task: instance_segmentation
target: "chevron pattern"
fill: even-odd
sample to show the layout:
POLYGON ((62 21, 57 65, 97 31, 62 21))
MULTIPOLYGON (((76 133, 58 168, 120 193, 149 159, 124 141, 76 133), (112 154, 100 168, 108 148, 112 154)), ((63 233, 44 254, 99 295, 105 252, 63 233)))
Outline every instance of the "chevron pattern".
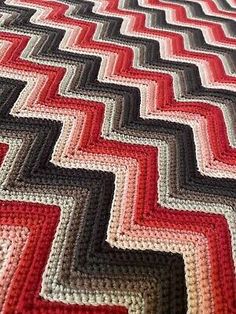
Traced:
POLYGON ((108 314, 175 314, 179 313, 230 314, 236 313, 236 112, 236 0, 1 0, 0 5, 0 258, 0 314, 55 313, 108 314))

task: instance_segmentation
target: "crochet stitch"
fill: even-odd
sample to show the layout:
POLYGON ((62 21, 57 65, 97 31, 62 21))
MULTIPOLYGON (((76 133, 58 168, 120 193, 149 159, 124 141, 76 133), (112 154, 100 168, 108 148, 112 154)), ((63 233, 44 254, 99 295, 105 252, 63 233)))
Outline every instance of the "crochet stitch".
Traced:
POLYGON ((35 0, 2 0, 0 4, 0 278, 0 313, 9 314, 51 313, 112 314, 169 314, 186 313, 223 314, 236 313, 236 285, 235 276, 236 254, 236 150, 235 121, 236 86, 236 4, 235 0, 35 0))

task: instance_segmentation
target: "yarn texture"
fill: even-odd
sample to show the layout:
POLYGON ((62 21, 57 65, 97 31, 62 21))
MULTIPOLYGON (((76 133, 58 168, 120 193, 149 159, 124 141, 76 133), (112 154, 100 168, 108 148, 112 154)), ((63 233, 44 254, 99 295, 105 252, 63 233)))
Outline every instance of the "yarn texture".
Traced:
POLYGON ((236 81, 236 0, 0 0, 0 314, 185 314, 236 314, 236 81))

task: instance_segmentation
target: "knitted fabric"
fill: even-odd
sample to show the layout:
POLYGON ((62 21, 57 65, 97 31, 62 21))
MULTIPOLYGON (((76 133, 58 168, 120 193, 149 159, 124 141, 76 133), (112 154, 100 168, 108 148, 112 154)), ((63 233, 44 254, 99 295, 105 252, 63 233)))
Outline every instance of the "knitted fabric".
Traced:
POLYGON ((74 314, 198 314, 236 314, 236 284, 235 277, 236 255, 236 62, 236 0, 0 0, 0 313, 9 314, 67 313, 74 314))

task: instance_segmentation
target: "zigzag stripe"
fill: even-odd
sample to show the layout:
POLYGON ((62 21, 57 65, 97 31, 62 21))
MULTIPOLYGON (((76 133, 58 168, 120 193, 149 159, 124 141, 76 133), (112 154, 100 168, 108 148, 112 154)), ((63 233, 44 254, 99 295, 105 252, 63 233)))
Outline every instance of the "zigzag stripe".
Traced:
MULTIPOLYGON (((30 170, 28 167, 32 163, 27 156, 27 151, 34 151, 35 146, 39 145, 38 140, 36 140, 32 137, 33 133, 30 133, 22 133, 23 142, 25 142, 22 148, 20 142, 17 146, 11 139, 10 145, 13 145, 13 149, 14 155, 10 154, 6 160, 7 163, 4 163, 4 167, 6 168, 6 172, 2 170, 3 178, 3 186, 5 187, 1 192, 1 198, 10 199, 14 198, 16 199, 33 200, 38 202, 42 202, 48 204, 57 204, 61 207, 63 214, 61 218, 62 224, 66 221, 68 214, 71 213, 74 206, 75 200, 73 200, 73 196, 67 186, 68 191, 59 190, 58 188, 53 187, 47 189, 47 193, 41 193, 44 189, 43 186, 45 186, 47 179, 51 179, 51 184, 55 183, 55 170, 54 172, 54 176, 50 175, 48 171, 46 171, 46 175, 44 179, 43 184, 41 188, 37 183, 38 189, 33 188, 33 184, 27 184, 27 189, 22 189, 22 182, 17 189, 14 180, 15 174, 18 179, 20 174, 16 173, 13 175, 14 170, 12 167, 13 163, 11 162, 17 157, 19 163, 24 165, 24 161, 27 162, 27 172, 30 170), (9 173, 14 176, 10 176, 14 183, 12 186, 13 190, 7 191, 6 187, 7 185, 6 180, 9 181, 9 173), (61 195, 65 193, 65 195, 62 199, 61 195), (32 138, 29 142, 29 135, 32 138), (28 150, 24 151, 26 147, 28 150), (23 157, 23 163, 21 162, 23 157), (68 197, 70 193, 72 195, 68 197), (26 158, 28 160, 24 160, 26 158)), ((47 128, 41 126, 41 134, 35 127, 31 130, 37 135, 36 138, 41 137, 40 142, 47 144, 46 142, 50 139, 46 140, 48 136, 48 132, 47 128), (42 133, 45 133, 46 138, 42 137, 42 133)), ((64 172, 64 178, 63 182, 67 183, 71 174, 68 170, 64 172)), ((83 202, 84 198, 83 194, 80 194, 80 190, 77 187, 76 191, 79 193, 78 198, 79 202, 83 202)), ((96 178, 96 185, 101 187, 104 184, 99 179, 99 177, 95 175, 94 178, 96 178)), ((20 164, 14 163, 16 169, 15 170, 23 172, 21 175, 25 173, 23 169, 18 169, 20 164)), ((91 193, 97 190, 93 191, 93 187, 91 179, 90 180, 88 187, 91 191, 91 193)), ((34 178, 35 182, 39 182, 42 180, 36 180, 35 174, 32 174, 32 178, 34 178)), ((20 129, 19 128, 17 133, 13 136, 18 137, 20 129)), ((55 134, 55 127, 54 130, 52 129, 51 135, 55 134)), ((45 159, 45 148, 42 156, 45 159)), ((83 181, 81 179, 79 184, 83 185, 83 181)), ((75 308, 75 313, 78 313, 78 308, 75 308)), ((61 239, 59 234, 58 236, 61 244, 62 244, 61 239)), ((79 178, 79 171, 77 171, 77 178, 79 178)), ((60 171, 61 175, 63 174, 62 168, 60 171)), ((76 176, 71 176, 71 178, 76 178, 76 176)), ((25 123, 21 124, 24 128, 25 123)), ((33 157, 32 152, 29 156, 33 157)), ((32 166, 35 167, 35 161, 32 166)), ((26 175, 25 179, 30 176, 26 175)), ((60 181, 60 177, 58 176, 59 179, 58 184, 60 181)), ((110 313, 114 313, 112 309, 110 313)), ((18 118, 18 125, 20 121, 18 118)), ((34 124, 36 127, 37 125, 35 122, 34 124)), ((63 309, 63 306, 60 307, 63 309)), ((34 157, 38 158, 37 156, 34 157)), ((83 295, 82 298, 83 301, 83 295)))
MULTIPOLYGON (((214 13, 201 3, 198 1, 197 3, 195 0, 186 2, 187 1, 173 0, 170 5, 169 0, 164 0, 164 4, 162 1, 162 5, 166 5, 168 7, 172 6, 172 8, 174 8, 181 13, 184 8, 185 14, 185 15, 194 20, 196 19, 195 15, 196 9, 199 17, 202 16, 202 19, 207 21, 211 21, 217 24, 220 22, 221 28, 218 28, 218 32, 219 30, 221 35, 222 32, 227 32, 227 36, 234 37, 235 35, 235 31, 233 27, 229 26, 228 27, 227 21, 231 23, 232 22, 234 22, 234 18, 230 16, 222 14, 218 12, 214 12, 214 13), (174 1, 177 4, 173 4, 174 1), (190 17, 189 15, 190 12, 190 17)), ((148 0, 149 2, 155 5, 157 3, 156 2, 152 0, 148 0)))
MULTIPOLYGON (((227 12, 224 10, 219 9, 215 2, 211 0, 206 1, 204 0, 200 0, 198 3, 203 7, 205 11, 209 12, 215 15, 223 16, 225 17, 234 19, 236 17, 236 13, 234 11, 232 12, 227 12)), ((196 0, 192 0, 190 1, 194 1, 196 0)))
MULTIPOLYGON (((224 56, 219 54, 218 56, 227 63, 228 63, 226 58, 224 58, 224 56)), ((187 42, 189 47, 189 39, 187 36, 187 42)), ((162 56, 163 54, 164 56, 164 52, 163 49, 161 51, 162 56)), ((234 73, 234 70, 232 69, 229 71, 232 73, 234 73)), ((187 33, 182 34, 184 33, 181 33, 185 38, 186 34, 187 33)), ((127 24, 132 24, 128 22, 130 21, 129 20, 128 19, 127 24)), ((230 64, 229 63, 227 67, 231 68, 230 67, 230 64)), ((147 21, 152 19, 148 18, 147 21)), ((162 25, 162 30, 163 28, 163 23, 162 25)), ((230 63, 233 65, 233 64, 231 61, 230 63)), ((235 52, 230 51, 233 53, 235 52)), ((123 15, 122 17, 124 18, 123 15)), ((162 48, 162 46, 160 47, 162 48)), ((229 50, 228 52, 230 52, 229 50)), ((132 16, 131 17, 132 19, 132 16)), ((127 29, 126 30, 127 32, 127 29)), ((191 51, 191 48, 190 49, 191 51)))
MULTIPOLYGON (((70 204, 72 203, 67 200, 65 200, 66 207, 66 211, 63 215, 63 216, 69 213, 72 213, 71 208, 75 207, 70 204)), ((109 296, 107 299, 107 295, 103 292, 102 297, 98 295, 98 301, 99 299, 101 303, 102 301, 102 300, 105 296, 106 304, 109 300, 109 296)), ((54 195, 53 199, 54 198, 55 200, 55 192, 53 191, 51 192, 54 194, 50 195, 45 195, 47 202, 49 201, 52 202, 52 195, 54 195)), ((64 223, 66 223, 66 226, 69 227, 70 225, 65 218, 62 217, 62 219, 61 221, 64 227, 64 223)), ((78 295, 77 296, 77 303, 79 299, 85 302, 84 296, 80 294, 78 295)), ((21 148, 20 150, 17 146, 16 151, 17 155, 21 155, 21 148)), ((60 239, 61 239, 61 234, 59 234, 58 237, 59 238, 58 240, 61 246, 62 242, 60 239)), ((41 200, 37 194, 36 195, 36 196, 34 195, 35 200, 41 200)), ((88 301, 93 303, 94 305, 94 300, 93 298, 93 302, 92 299, 89 300, 88 298, 88 301)), ((52 271, 53 270, 54 270, 53 266, 48 268, 52 271)), ((32 185, 30 185, 29 188, 29 193, 31 189, 32 190, 32 185)), ((15 197, 19 198, 19 192, 18 192, 15 197)), ((6 167, 7 173, 9 173, 9 170, 7 166, 6 167)), ((51 277, 46 275, 45 279, 46 278, 50 278, 51 277)), ((120 281, 120 288, 122 287, 122 283, 120 281)), ((123 296, 123 301, 119 301, 121 302, 124 302, 125 298, 123 296)), ((61 230, 61 232, 63 231, 64 233, 65 228, 61 230)), ((68 291, 68 287, 66 288, 65 286, 66 291, 68 291)), ((118 298, 118 300, 122 300, 122 298, 118 298)), ((131 306, 135 306, 135 304, 131 304, 131 306)), ((51 289, 49 286, 49 291, 51 291, 51 289)), ((97 207, 96 199, 95 202, 95 203, 97 207)), ((115 299, 112 300, 113 304, 115 299)), ((11 165, 11 161, 9 165, 10 167, 11 165)), ((86 293, 87 295, 88 293, 88 289, 86 293)), ((4 185, 6 186, 6 182, 4 185)), ((24 192, 24 196, 25 198, 25 194, 24 192)), ((81 196, 79 196, 80 198, 81 200, 81 196)), ((50 282, 47 284, 51 284, 50 282)), ((100 183, 97 184, 101 184, 101 181, 100 183)), ((26 138, 25 135, 24 138, 26 138)), ((26 151, 24 150, 23 150, 24 152, 26 151)), ((43 201, 45 201, 44 198, 43 201)), ((57 243, 57 241, 54 242, 57 243)), ((68 176, 68 171, 67 174, 68 176)), ((6 194, 6 189, 5 192, 6 194)), ((32 191, 31 193, 32 196, 32 191)), ((62 252, 64 251, 63 249, 62 252)), ((67 294, 66 292, 66 294, 65 297, 67 294)), ((35 142, 34 140, 33 142, 35 142)), ((59 256, 58 254, 57 256, 59 256)), ((36 131, 37 133, 37 130, 36 131)), ((90 187, 91 189, 91 186, 90 187)), ((14 189, 15 191, 15 188, 14 189)), ((40 189, 39 190, 40 192, 40 189)), ((60 231, 60 228, 59 229, 60 231)), ((58 272, 57 273, 58 275, 58 272)), ((62 298, 62 295, 61 296, 62 298)))
MULTIPOLYGON (((28 38, 21 36, 5 36, 2 62, 6 62, 11 56, 11 67, 8 73, 22 74, 17 79, 29 81, 25 88, 33 87, 24 105, 24 92, 20 96, 16 105, 11 112, 19 116, 23 114, 43 117, 39 110, 40 98, 45 110, 50 105, 49 118, 63 121, 62 132, 52 155, 50 151, 61 130, 51 121, 50 128, 45 129, 41 120, 38 128, 43 136, 38 134, 36 139, 31 132, 37 134, 37 129, 26 134, 22 134, 25 142, 23 149, 15 146, 16 157, 8 154, 3 165, 2 197, 9 197, 39 200, 45 203, 59 202, 58 194, 66 206, 61 217, 46 270, 44 274, 41 295, 51 300, 60 300, 67 303, 98 304, 122 304, 128 307, 131 313, 156 313, 161 307, 164 314, 173 311, 186 312, 184 300, 185 290, 184 285, 180 282, 183 278, 183 268, 180 257, 151 252, 146 259, 156 265, 160 262, 160 270, 143 269, 142 262, 144 257, 141 252, 131 253, 121 250, 113 249, 103 243, 105 239, 113 187, 111 175, 97 173, 59 168, 48 165, 48 157, 57 164, 71 168, 80 166, 111 171, 116 174, 116 186, 112 203, 112 212, 108 228, 108 239, 112 245, 124 248, 161 250, 178 252, 184 255, 188 298, 188 311, 192 312, 208 310, 213 313, 228 313, 234 311, 231 301, 234 297, 234 276, 230 250, 230 238, 224 218, 219 215, 173 213, 169 210, 154 207, 156 186, 156 151, 146 144, 142 145, 125 144, 99 139, 103 111, 100 104, 65 98, 57 95, 57 80, 61 80, 65 72, 63 68, 43 67, 27 61, 16 60, 26 46, 28 38), (72 188, 77 179, 85 176, 84 185, 89 192, 82 196, 72 188), (77 237, 76 230, 80 233, 79 239, 76 245, 79 253, 74 253, 73 259, 67 257, 67 252, 72 250, 77 237), (130 265, 126 270, 128 282, 124 282, 124 269, 122 264, 125 259, 130 265), (171 299, 168 286, 175 294, 173 298, 179 302, 163 302, 171 299), (76 207, 77 199, 82 202, 84 208, 76 207), (134 199, 127 197, 123 200, 123 193, 133 195, 134 199), (45 84, 50 79, 52 83, 48 91, 45 84), (95 126, 88 135, 87 129, 91 124, 95 126), (89 202, 85 201, 88 195, 93 195, 89 202), (67 183, 64 187, 62 182, 69 176, 67 183), (100 215, 96 208, 104 209, 100 215), (116 260, 115 265, 111 267, 112 259, 116 260), (138 279, 136 274, 142 274, 143 278, 138 279), (17 160, 14 170, 12 160, 17 160), (89 162, 90 155, 93 159, 90 167, 89 162), (110 276, 103 282, 105 274, 110 276), (34 91, 39 93, 35 99, 34 91), (88 260, 83 260, 83 256, 87 256, 88 260), (137 260, 141 263, 137 269, 137 260), (140 279, 143 285, 140 291, 140 279), (56 183, 60 188, 53 188, 56 183), (147 188, 150 193, 143 193, 147 188), (78 262, 74 262, 78 254, 78 262), (176 285, 180 288, 172 290, 176 285), (67 239, 66 244, 61 239, 67 239), (200 284, 196 278, 201 278, 200 284), (155 241, 157 236, 160 242, 155 241), (137 181, 137 186, 132 184, 137 181)), ((12 118, 2 127, 9 128, 12 123, 14 130, 19 124, 24 125, 21 118, 12 118)), ((37 313, 43 305, 34 301, 33 307, 37 313)), ((23 304, 18 310, 22 312, 27 301, 25 296, 23 304)), ((27 124, 32 123, 29 117, 27 124)), ((165 162, 162 157, 159 162, 165 162)))
MULTIPOLYGON (((222 29, 218 27, 218 32, 215 31, 216 24, 205 22, 198 20, 197 21, 190 19, 186 16, 178 11, 179 7, 174 6, 166 7, 166 4, 157 5, 153 6, 147 1, 140 1, 142 6, 136 6, 136 10, 140 8, 152 8, 152 11, 149 10, 145 11, 147 15, 147 19, 147 23, 150 23, 148 16, 153 17, 156 15, 152 13, 158 13, 159 10, 165 13, 165 17, 167 21, 169 26, 175 25, 179 26, 183 26, 185 28, 177 28, 187 33, 184 33, 188 36, 187 31, 198 30, 196 38, 199 40, 202 36, 198 34, 202 34, 205 42, 209 45, 212 45, 216 47, 225 47, 233 49, 235 48, 235 40, 232 38, 228 38, 224 36, 222 29), (156 7, 158 10, 155 10, 156 7), (222 33, 222 36, 219 35, 222 33), (219 33, 219 29, 221 30, 219 33)), ((189 40, 191 42, 192 40, 192 36, 189 40)), ((198 40, 198 45, 201 47, 198 40)), ((194 32, 196 35, 196 31, 194 32)))
MULTIPOLYGON (((67 166, 69 166, 68 164, 67 166)), ((121 147, 120 146, 120 148, 121 148, 121 147)), ((127 150, 127 147, 126 148, 127 150)), ((86 157, 86 159, 87 159, 87 158, 86 157)), ((141 174, 142 174, 142 173, 141 172, 141 174)), ((152 181, 152 180, 151 179, 151 181, 152 181)))
POLYGON ((227 0, 229 1, 226 0, 227 5, 230 5, 232 7, 230 8, 234 10, 236 7, 236 2, 233 0, 227 0))
MULTIPOLYGON (((235 137, 232 138, 232 133, 231 135, 229 134, 231 145, 234 140, 233 138, 235 137)), ((174 85, 174 86, 178 86, 179 84, 181 87, 180 81, 176 81, 174 85)), ((176 91, 175 94, 178 100, 178 97, 181 97, 177 94, 180 92, 176 91)), ((182 89, 181 93, 183 93, 179 95, 182 95, 184 92, 182 89)), ((175 75, 174 77, 175 79, 176 74, 177 73, 172 73, 175 75)), ((226 118, 227 116, 229 115, 225 113, 226 118)), ((125 33, 126 31, 127 30, 122 31, 125 33)), ((228 131, 230 128, 231 127, 228 127, 228 131)), ((206 98, 206 95, 203 96, 206 98)), ((90 18, 91 20, 91 17, 90 18)), ((127 38, 126 39, 127 41, 127 38)), ((231 129, 232 131, 232 128, 231 129)))
MULTIPOLYGON (((160 45, 165 44, 166 54, 161 53, 161 57, 164 59, 182 60, 184 58, 194 64, 198 66, 203 85, 211 86, 213 88, 220 88, 220 84, 224 82, 224 88, 235 91, 235 88, 230 84, 234 85, 234 76, 227 73, 225 76, 227 69, 222 67, 222 62, 217 56, 206 54, 193 52, 184 48, 184 41, 182 36, 177 36, 177 34, 169 32, 154 30, 149 30, 144 26, 145 20, 140 18, 145 17, 145 15, 139 15, 139 22, 141 25, 128 29, 137 37, 137 33, 152 39, 152 38, 159 39, 160 45), (204 76, 202 67, 209 73, 209 77, 204 76), (220 71, 218 72, 213 70, 213 64, 220 71), (205 63, 205 66, 201 65, 205 63), (197 60, 201 60, 201 62, 197 60)), ((122 11, 117 8, 118 1, 116 1, 111 4, 107 2, 106 8, 102 8, 107 12, 114 12, 116 15, 124 17, 127 13, 126 10, 122 15, 122 11)), ((137 20, 138 14, 131 13, 131 19, 137 20)), ((164 50, 160 49, 160 53, 164 50)))
POLYGON ((217 8, 220 9, 224 10, 225 11, 230 11, 234 12, 233 5, 233 1, 229 0, 219 0, 214 3, 217 8))
MULTIPOLYGON (((234 81, 234 77, 233 76, 232 78, 230 74, 225 76, 224 75, 224 69, 222 73, 220 78, 217 72, 211 71, 210 70, 210 74, 212 72, 212 77, 214 81, 214 86, 212 86, 212 82, 210 77, 208 82, 208 80, 207 76, 205 79, 201 71, 200 71, 201 76, 202 74, 203 80, 203 84, 210 84, 208 85, 213 87, 211 88, 216 88, 217 84, 216 83, 218 79, 220 85, 220 82, 224 82, 224 89, 227 85, 227 88, 235 90, 233 86, 231 86, 234 81)), ((187 56, 184 52, 184 48, 181 52, 186 58, 191 60, 191 62, 196 63, 196 59, 190 59, 192 54, 193 58, 200 59, 204 59, 207 67, 206 69, 208 69, 208 62, 210 68, 213 63, 218 67, 216 68, 221 68, 223 64, 220 59, 218 59, 215 55, 216 59, 214 59, 213 55, 211 59, 207 54, 205 54, 195 53, 195 54, 188 51, 187 50, 188 54, 187 56), (217 63, 218 60, 221 63, 217 63)), ((182 44, 181 42, 182 38, 181 39, 175 34, 173 34, 173 39, 178 41, 178 50, 182 44)), ((155 38, 157 38, 158 34, 160 34, 160 39, 166 35, 167 35, 167 33, 165 32, 158 32, 153 31, 152 33, 155 34, 155 38)), ((181 58, 181 55, 177 53, 179 52, 174 52, 174 57, 176 53, 177 58, 181 58)), ((172 50, 175 51, 177 46, 174 43, 172 46, 172 50)), ((171 37, 172 33, 168 32, 169 37, 171 37)), ((201 64, 199 64, 199 69, 201 70, 201 64)), ((11 4, 11 1, 7 1, 7 3, 11 4)), ((148 37, 145 31, 144 35, 148 37)), ((171 54, 168 58, 173 56, 171 54)), ((12 1, 12 4, 14 4, 14 1, 12 1)), ((162 41, 159 42, 162 43, 162 41)), ((169 53, 172 54, 172 52, 169 53)))
MULTIPOLYGON (((168 241, 168 246, 169 248, 170 244, 168 241)), ((20 149, 17 149, 17 153, 19 150, 20 149)), ((191 298, 191 293, 190 295, 190 300, 191 298)), ((52 269, 50 266, 49 269, 52 269)), ((68 225, 69 225, 69 224, 68 223, 68 225)))

